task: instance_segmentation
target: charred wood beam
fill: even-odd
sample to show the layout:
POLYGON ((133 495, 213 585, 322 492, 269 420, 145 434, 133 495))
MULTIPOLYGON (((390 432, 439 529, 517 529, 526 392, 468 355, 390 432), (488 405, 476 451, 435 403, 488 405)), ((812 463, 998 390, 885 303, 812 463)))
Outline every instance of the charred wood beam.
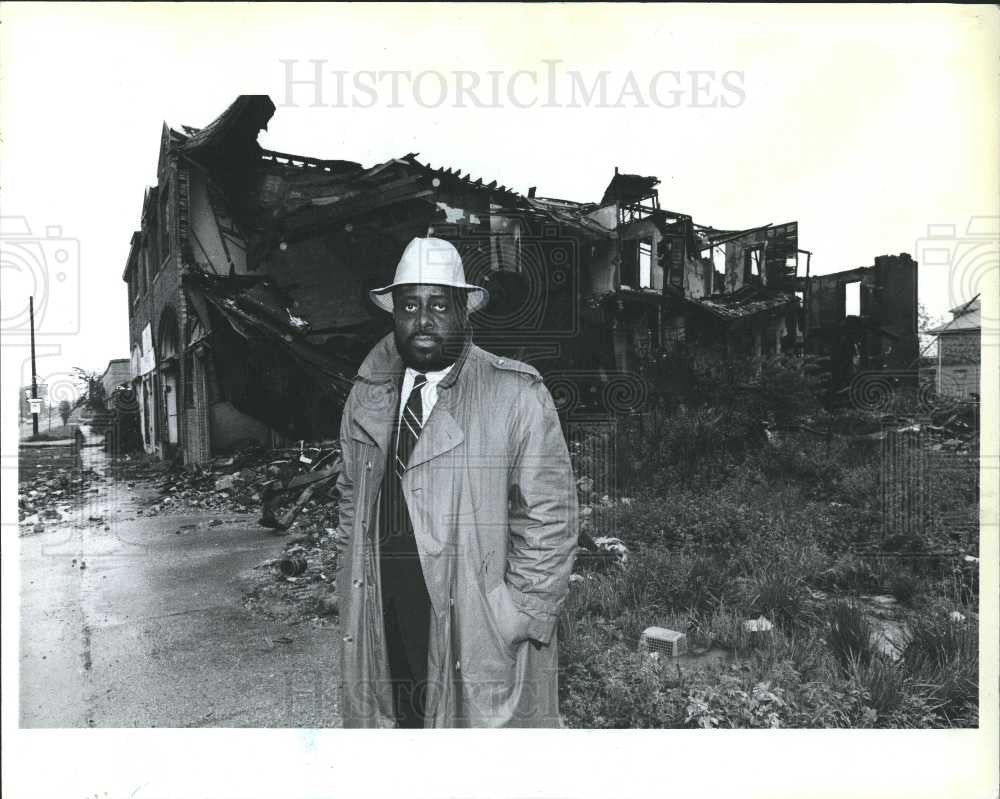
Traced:
POLYGON ((397 192, 384 193, 376 197, 368 197, 322 208, 310 209, 311 213, 301 214, 299 219, 288 218, 278 225, 285 241, 298 241, 328 232, 333 225, 345 222, 363 214, 400 202, 428 197, 434 195, 436 191, 429 189, 415 192, 408 188, 397 192))
POLYGON ((765 225, 740 231, 735 233, 723 235, 722 237, 716 239, 709 237, 709 244, 700 248, 702 251, 740 238, 749 234, 765 230, 772 227, 773 223, 769 223, 765 225))

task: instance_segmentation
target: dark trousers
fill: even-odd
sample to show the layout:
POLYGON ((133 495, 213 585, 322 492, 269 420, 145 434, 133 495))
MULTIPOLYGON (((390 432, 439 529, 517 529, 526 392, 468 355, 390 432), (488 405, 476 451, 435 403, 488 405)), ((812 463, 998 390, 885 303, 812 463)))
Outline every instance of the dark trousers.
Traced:
POLYGON ((426 702, 428 642, 430 618, 430 601, 420 601, 419 597, 386 596, 383 601, 383 613, 388 661, 397 726, 404 728, 422 728, 424 724, 426 702))
POLYGON ((399 727, 418 728, 424 725, 431 606, 412 526, 395 473, 389 473, 386 478, 381 500, 380 525, 380 564, 384 623, 389 670, 393 691, 395 716, 399 727))

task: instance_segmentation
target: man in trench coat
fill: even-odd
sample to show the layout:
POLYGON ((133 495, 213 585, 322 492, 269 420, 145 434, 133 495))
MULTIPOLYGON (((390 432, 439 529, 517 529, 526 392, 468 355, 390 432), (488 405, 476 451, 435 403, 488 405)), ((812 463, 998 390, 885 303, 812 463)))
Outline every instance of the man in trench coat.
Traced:
POLYGON ((338 571, 336 580, 341 622, 341 710, 344 727, 448 727, 559 726, 556 627, 577 548, 576 490, 565 439, 550 395, 534 367, 486 352, 472 343, 467 315, 489 299, 484 289, 467 283, 458 251, 448 241, 417 237, 406 247, 392 284, 371 292, 372 301, 394 316, 395 331, 376 344, 360 368, 343 413, 341 432, 343 467, 339 480, 338 571))

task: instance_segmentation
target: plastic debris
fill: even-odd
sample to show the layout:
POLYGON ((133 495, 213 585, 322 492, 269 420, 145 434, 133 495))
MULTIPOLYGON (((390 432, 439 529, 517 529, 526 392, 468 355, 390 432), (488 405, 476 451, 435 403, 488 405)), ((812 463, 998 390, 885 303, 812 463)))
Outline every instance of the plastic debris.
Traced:
POLYGON ((761 616, 756 619, 752 619, 744 621, 744 629, 748 632, 756 633, 757 632, 767 632, 773 630, 773 623, 763 616, 761 616))

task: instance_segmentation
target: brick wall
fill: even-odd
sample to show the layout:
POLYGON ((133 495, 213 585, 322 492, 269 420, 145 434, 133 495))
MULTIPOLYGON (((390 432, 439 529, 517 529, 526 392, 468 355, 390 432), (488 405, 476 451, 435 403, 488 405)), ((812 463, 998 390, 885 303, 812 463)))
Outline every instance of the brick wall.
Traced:
POLYGON ((186 463, 199 463, 211 458, 211 449, 209 419, 210 415, 204 358, 212 356, 206 351, 194 353, 186 360, 192 368, 190 394, 184 392, 183 414, 185 421, 185 430, 184 447, 186 463), (189 396, 194 401, 190 405, 187 400, 189 396))
MULTIPOLYGON (((143 328, 149 323, 159 371, 160 335, 161 321, 169 308, 176 314, 179 349, 183 350, 187 318, 186 304, 180 286, 181 251, 177 208, 178 168, 176 156, 171 155, 162 159, 158 176, 158 187, 149 204, 145 207, 142 222, 143 250, 137 259, 136 268, 141 268, 144 259, 149 263, 150 276, 144 292, 130 306, 129 331, 130 350, 141 345, 143 328), (161 225, 167 225, 166 236, 169 242, 169 253, 161 253, 158 245, 161 225), (165 219, 160 219, 161 201, 164 194, 166 198, 162 207, 166 212, 165 219)), ((161 446, 166 437, 166 422, 162 380, 154 380, 155 391, 149 400, 152 428, 156 430, 161 446)), ((183 448, 186 438, 182 389, 185 378, 182 357, 178 375, 178 443, 183 448)))

